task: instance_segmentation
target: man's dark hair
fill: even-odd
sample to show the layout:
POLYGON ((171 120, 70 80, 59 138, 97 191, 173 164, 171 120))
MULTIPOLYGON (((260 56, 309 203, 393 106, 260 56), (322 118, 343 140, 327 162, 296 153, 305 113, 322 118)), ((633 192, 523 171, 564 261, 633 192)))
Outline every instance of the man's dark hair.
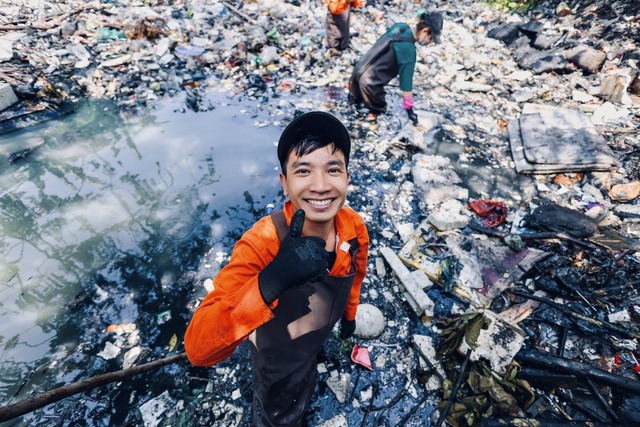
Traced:
POLYGON ((333 152, 339 150, 344 154, 345 160, 345 166, 348 166, 351 143, 350 137, 348 131, 338 118, 329 113, 321 111, 313 111, 296 116, 286 127, 280 137, 277 149, 278 157, 283 174, 286 172, 286 164, 290 154, 295 147, 295 153, 299 156, 307 154, 317 149, 328 145, 332 143, 335 147, 333 152))
POLYGON ((429 28, 425 23, 423 20, 419 20, 416 25, 416 33, 419 34, 423 29, 428 28, 429 28))
MULTIPOLYGON (((286 177, 286 165, 292 152, 299 157, 306 155, 318 149, 329 145, 333 145, 332 154, 338 151, 343 151, 332 140, 312 135, 307 135, 291 146, 286 156, 281 160, 281 168, 282 172, 286 177)), ((346 158, 346 154, 344 153, 346 158)))
POLYGON ((419 34, 423 29, 428 28, 430 29, 432 37, 434 38, 434 42, 439 43, 443 27, 443 17, 441 13, 437 12, 421 12, 419 15, 419 20, 416 26, 416 32, 419 34))

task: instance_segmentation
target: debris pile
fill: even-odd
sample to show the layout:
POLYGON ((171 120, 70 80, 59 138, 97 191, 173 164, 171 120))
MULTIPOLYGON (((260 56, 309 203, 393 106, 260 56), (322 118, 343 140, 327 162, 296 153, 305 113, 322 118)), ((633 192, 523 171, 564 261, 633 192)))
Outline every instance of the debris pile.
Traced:
MULTIPOLYGON (((150 106, 162 96, 184 94, 185 109, 204 113, 213 107, 206 94, 216 90, 255 101, 255 109, 268 111, 273 120, 255 126, 280 125, 301 110, 324 108, 343 118, 354 137, 350 205, 362 213, 370 227, 372 248, 355 338, 343 342, 333 335, 318 366, 320 386, 307 421, 312 425, 410 425, 508 425, 519 420, 561 425, 563 421, 639 424, 638 339, 640 256, 640 169, 639 158, 638 7, 635 2, 542 2, 525 17, 503 13, 471 0, 429 3, 445 13, 444 44, 420 49, 414 88, 419 127, 404 123, 398 87, 388 87, 389 111, 374 123, 363 122, 364 113, 348 103, 344 88, 354 63, 394 21, 411 21, 420 4, 373 2, 352 13, 352 49, 340 53, 323 48, 325 3, 267 2, 67 2, 63 4, 11 1, 1 7, 0 80, 1 129, 21 128, 37 111, 63 113, 73 101, 84 96, 113 99, 123 110, 150 106)), ((171 424, 242 425, 250 419, 251 377, 246 349, 241 346, 231 358, 212 369, 184 368, 170 388, 153 387, 146 396, 131 396, 132 408, 126 421, 171 424)), ((226 258, 210 252, 192 278, 195 306, 226 258)), ((136 350, 145 337, 134 328, 95 353, 108 360, 120 355, 122 345, 136 350)), ((1 153, 11 159, 27 157, 29 147, 15 147, 1 153)), ((146 356, 135 350, 126 360, 133 365, 146 356)), ((186 329, 191 307, 181 307, 186 329)))
POLYGON ((541 172, 548 173, 586 171, 609 171, 617 169, 621 164, 611 150, 603 136, 599 134, 586 115, 577 110, 567 110, 533 104, 526 104, 519 119, 510 121, 508 127, 510 144, 516 170, 520 173, 541 172))

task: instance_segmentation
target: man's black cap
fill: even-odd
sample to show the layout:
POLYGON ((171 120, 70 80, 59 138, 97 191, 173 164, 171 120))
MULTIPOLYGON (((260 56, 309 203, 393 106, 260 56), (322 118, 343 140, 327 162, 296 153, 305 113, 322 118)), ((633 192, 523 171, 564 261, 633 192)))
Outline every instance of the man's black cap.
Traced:
POLYGON ((347 130, 340 120, 331 114, 320 111, 313 111, 298 116, 287 125, 280 137, 277 150, 279 162, 283 165, 292 146, 301 140, 307 137, 317 137, 334 143, 336 147, 344 153, 346 165, 348 165, 351 145, 350 137, 347 130))
POLYGON ((441 44, 441 35, 443 27, 443 17, 441 13, 437 12, 431 12, 429 13, 425 13, 422 18, 425 25, 429 27, 432 33, 433 39, 436 44, 441 44))

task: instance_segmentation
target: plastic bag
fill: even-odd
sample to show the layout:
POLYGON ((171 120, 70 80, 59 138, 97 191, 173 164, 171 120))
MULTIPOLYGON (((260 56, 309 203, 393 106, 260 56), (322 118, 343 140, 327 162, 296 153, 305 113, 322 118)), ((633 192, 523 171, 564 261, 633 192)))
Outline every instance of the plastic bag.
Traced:
POLYGON ((507 209, 505 202, 490 200, 476 200, 474 201, 469 201, 468 205, 475 213, 484 218, 482 222, 484 226, 492 228, 502 224, 506 221, 507 209))

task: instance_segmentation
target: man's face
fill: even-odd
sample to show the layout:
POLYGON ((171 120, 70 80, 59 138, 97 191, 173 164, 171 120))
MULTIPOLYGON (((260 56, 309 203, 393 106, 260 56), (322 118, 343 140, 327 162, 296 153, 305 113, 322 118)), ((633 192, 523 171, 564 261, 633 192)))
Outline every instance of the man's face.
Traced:
POLYGON ((286 176, 280 173, 280 180, 285 196, 288 196, 292 204, 294 212, 302 208, 306 215, 306 222, 322 224, 332 221, 345 202, 349 177, 346 167, 344 154, 338 150, 334 151, 334 146, 330 144, 300 157, 292 151, 286 165, 286 176))

